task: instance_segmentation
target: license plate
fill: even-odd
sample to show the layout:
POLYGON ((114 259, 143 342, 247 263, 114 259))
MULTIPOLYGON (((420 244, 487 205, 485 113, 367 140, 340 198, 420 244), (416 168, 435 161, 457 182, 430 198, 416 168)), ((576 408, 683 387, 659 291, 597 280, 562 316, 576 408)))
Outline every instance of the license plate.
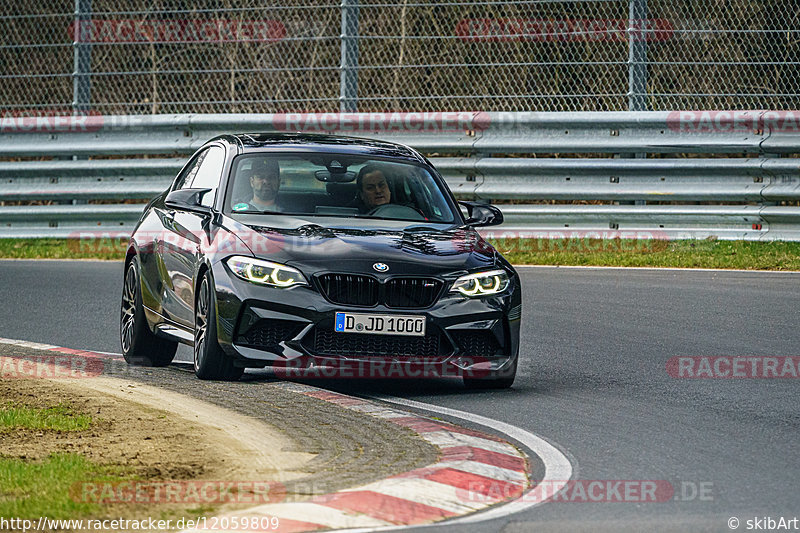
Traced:
POLYGON ((341 333, 355 333, 388 335, 425 336, 426 320, 424 316, 406 315, 387 315, 336 312, 335 331, 341 333))

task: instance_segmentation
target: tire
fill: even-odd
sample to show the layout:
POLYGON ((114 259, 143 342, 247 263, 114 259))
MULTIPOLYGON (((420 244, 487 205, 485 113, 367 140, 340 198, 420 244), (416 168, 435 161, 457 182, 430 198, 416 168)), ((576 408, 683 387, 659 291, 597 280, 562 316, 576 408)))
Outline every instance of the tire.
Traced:
POLYGON ((509 389, 513 384, 515 379, 517 368, 517 359, 515 359, 512 365, 505 369, 493 372, 484 377, 478 377, 472 378, 464 376, 463 379, 464 384, 467 389, 476 390, 501 389, 509 389))
POLYGON ((129 365, 161 367, 169 365, 175 357, 178 343, 158 337, 151 331, 144 312, 141 293, 141 286, 136 259, 130 261, 126 269, 124 280, 120 316, 120 339, 123 357, 129 365))
POLYGON ((237 381, 244 372, 244 368, 234 366, 232 359, 225 354, 219 345, 217 337, 216 301, 210 274, 207 270, 203 276, 195 301, 194 368, 197 377, 204 380, 237 381))

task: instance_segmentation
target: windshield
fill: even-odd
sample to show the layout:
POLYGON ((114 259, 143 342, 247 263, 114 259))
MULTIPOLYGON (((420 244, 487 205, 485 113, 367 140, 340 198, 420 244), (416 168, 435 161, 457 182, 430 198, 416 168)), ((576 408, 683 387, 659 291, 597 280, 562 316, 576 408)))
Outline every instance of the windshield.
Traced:
POLYGON ((276 214, 382 218, 439 223, 453 223, 457 217, 438 183, 425 168, 416 165, 340 154, 294 154, 258 154, 238 156, 233 162, 224 210, 228 214, 276 214))

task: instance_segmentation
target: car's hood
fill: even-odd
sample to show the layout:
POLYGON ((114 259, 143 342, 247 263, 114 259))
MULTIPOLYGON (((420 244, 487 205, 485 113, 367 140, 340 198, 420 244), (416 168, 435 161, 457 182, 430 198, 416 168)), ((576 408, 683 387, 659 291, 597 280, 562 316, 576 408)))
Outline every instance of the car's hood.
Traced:
POLYGON ((456 228, 444 225, 421 225, 415 222, 365 219, 309 218, 281 216, 273 219, 259 216, 250 218, 244 223, 227 218, 230 227, 250 248, 256 256, 297 267, 309 274, 320 272, 376 272, 373 268, 374 263, 385 263, 389 268, 385 275, 399 274, 442 275, 495 266, 495 249, 472 228, 456 228))

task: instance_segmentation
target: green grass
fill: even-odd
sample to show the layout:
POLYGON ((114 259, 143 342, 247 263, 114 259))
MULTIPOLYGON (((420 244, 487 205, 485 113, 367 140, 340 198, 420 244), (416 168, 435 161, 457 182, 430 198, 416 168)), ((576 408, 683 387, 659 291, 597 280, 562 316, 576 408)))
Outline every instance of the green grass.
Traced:
POLYGON ((33 519, 40 516, 46 516, 55 519, 65 519, 86 516, 94 517, 103 511, 103 505, 82 500, 80 493, 80 484, 87 481, 98 482, 117 482, 125 479, 123 467, 104 466, 93 464, 82 456, 75 454, 53 454, 43 461, 31 462, 14 458, 0 458, 0 516, 33 519))
POLYGON ((0 239, 0 258, 19 259, 86 259, 123 260, 127 244, 127 239, 96 238, 79 240, 80 239, 72 239, 42 238, 44 239, 0 239))
MULTIPOLYGON (((759 270, 800 270, 800 242, 760 242, 701 240, 664 241, 575 239, 559 240, 537 239, 495 239, 491 241, 512 263, 520 265, 605 266, 704 268, 759 270)), ((126 242, 119 239, 68 240, 64 239, 0 239, 0 258, 55 259, 90 259, 123 260, 126 242)))
POLYGON ((63 431, 80 431, 88 429, 92 421, 91 417, 87 415, 77 415, 71 412, 68 406, 60 404, 53 407, 43 408, 32 408, 24 406, 8 405, 0 407, 0 433, 11 430, 18 429, 50 430, 63 431))
MULTIPOLYGON (((129 482, 144 480, 132 468, 125 465, 94 463, 82 455, 74 453, 52 453, 46 459, 36 461, 23 458, 4 457, 0 446, 0 516, 32 520, 42 516, 58 520, 93 518, 143 517, 144 513, 157 519, 194 518, 211 514, 217 508, 208 505, 182 510, 152 503, 128 505, 133 495, 129 482)), ((9 403, 0 407, 0 443, 4 433, 29 429, 44 431, 81 431, 89 429, 92 423, 91 416, 75 414, 64 403, 53 407, 31 408, 9 403)))

